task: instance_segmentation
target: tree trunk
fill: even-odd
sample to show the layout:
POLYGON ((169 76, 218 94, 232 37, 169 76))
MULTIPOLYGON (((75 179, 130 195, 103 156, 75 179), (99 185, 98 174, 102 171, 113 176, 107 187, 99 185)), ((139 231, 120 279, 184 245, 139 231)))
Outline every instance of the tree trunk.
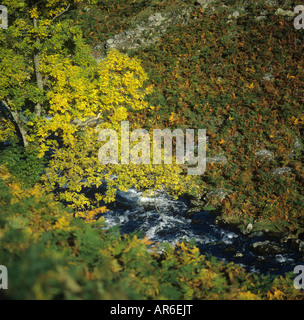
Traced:
MULTIPOLYGON (((34 51, 34 67, 37 85, 40 90, 43 91, 44 89, 43 80, 41 72, 39 70, 40 65, 39 54, 40 38, 38 37, 36 37, 36 47, 34 51)), ((37 117, 40 117, 42 112, 42 107, 40 102, 38 102, 35 107, 35 113, 37 117)), ((34 17, 33 22, 34 28, 37 28, 37 19, 35 18, 34 17)))
POLYGON ((17 121, 19 122, 17 122, 20 133, 22 138, 23 144, 25 148, 28 147, 29 143, 26 137, 27 133, 23 122, 18 115, 17 113, 17 121))
POLYGON ((27 132, 23 121, 20 114, 17 112, 12 110, 8 104, 4 101, 0 101, 4 106, 9 112, 15 123, 17 127, 19 132, 22 139, 23 144, 25 148, 29 145, 29 143, 26 137, 27 136, 27 132))

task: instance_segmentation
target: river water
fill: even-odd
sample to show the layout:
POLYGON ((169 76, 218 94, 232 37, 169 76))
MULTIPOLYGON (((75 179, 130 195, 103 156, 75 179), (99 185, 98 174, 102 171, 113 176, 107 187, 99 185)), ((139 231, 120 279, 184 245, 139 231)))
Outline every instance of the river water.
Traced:
MULTIPOLYGON (((118 191, 116 202, 112 205, 107 207, 111 210, 104 215, 107 228, 115 227, 119 226, 120 232, 123 234, 136 232, 140 236, 147 236, 149 240, 161 243, 166 242, 174 244, 183 240, 194 240, 196 245, 200 250, 202 254, 211 255, 221 260, 228 262, 234 262, 242 266, 249 272, 278 275, 293 271, 295 265, 304 263, 301 260, 302 256, 298 253, 290 250, 288 253, 267 255, 260 256, 254 253, 249 247, 254 242, 268 240, 262 237, 256 236, 249 237, 244 235, 237 230, 229 227, 221 227, 215 224, 215 219, 216 215, 212 212, 203 211, 198 213, 191 219, 187 219, 185 214, 189 208, 187 199, 182 199, 175 200, 165 193, 159 193, 154 197, 146 197, 135 189, 131 189, 127 192, 122 192, 118 191)), ((283 246, 278 241, 277 246, 283 246)))

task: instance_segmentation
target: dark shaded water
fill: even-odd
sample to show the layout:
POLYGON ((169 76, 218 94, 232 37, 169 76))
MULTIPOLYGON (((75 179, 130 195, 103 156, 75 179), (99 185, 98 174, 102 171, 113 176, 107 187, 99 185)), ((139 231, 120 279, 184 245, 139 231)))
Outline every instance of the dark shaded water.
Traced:
MULTIPOLYGON (((290 250, 288 253, 259 256, 247 247, 257 241, 263 241, 267 239, 257 236, 249 237, 242 234, 236 229, 220 227, 214 223, 215 217, 214 213, 205 211, 198 213, 191 219, 186 219, 185 214, 188 209, 188 205, 186 199, 175 200, 163 192, 154 197, 145 197, 133 188, 127 192, 118 192, 117 199, 105 216, 107 228, 115 226, 120 226, 121 233, 126 233, 139 232, 140 235, 149 237, 147 239, 157 242, 167 242, 174 244, 183 240, 194 240, 196 245, 200 250, 202 254, 209 254, 221 260, 228 262, 232 261, 239 264, 244 267, 247 271, 252 272, 276 274, 282 274, 293 271, 295 265, 304 263, 301 260, 302 256, 298 253, 290 250)), ((279 242, 277 246, 282 246, 279 242)))

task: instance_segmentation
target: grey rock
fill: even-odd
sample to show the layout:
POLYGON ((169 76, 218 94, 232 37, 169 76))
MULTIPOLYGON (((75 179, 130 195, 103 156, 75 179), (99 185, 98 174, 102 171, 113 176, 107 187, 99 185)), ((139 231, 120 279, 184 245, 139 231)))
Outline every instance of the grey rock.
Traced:
POLYGON ((218 188, 218 189, 211 191, 206 194, 207 205, 219 205, 227 196, 228 195, 232 193, 232 191, 230 190, 226 190, 222 188, 218 188))
POLYGON ((151 15, 144 21, 139 22, 128 30, 125 30, 120 33, 115 35, 112 39, 108 39, 104 45, 106 50, 108 51, 113 49, 117 49, 123 51, 145 47, 150 46, 156 43, 160 38, 167 30, 171 26, 180 23, 187 24, 190 17, 192 11, 191 7, 184 7, 179 10, 171 11, 164 13, 160 13, 158 12, 151 15))
POLYGON ((299 149, 303 148, 303 145, 298 137, 295 138, 294 147, 295 149, 299 149))
POLYGON ((263 80, 268 81, 273 81, 275 79, 273 75, 269 73, 268 73, 263 76, 263 80))
POLYGON ((282 175, 288 174, 292 173, 292 168, 288 167, 283 167, 281 168, 277 168, 272 170, 271 173, 273 176, 278 177, 282 175))
POLYGON ((217 226, 224 227, 229 225, 229 224, 223 217, 219 216, 218 215, 215 219, 215 223, 217 226))
POLYGON ((245 235, 249 235, 250 234, 250 230, 249 232, 246 228, 242 228, 240 231, 241 234, 245 235))
POLYGON ((191 208, 196 207, 198 207, 203 208, 206 204, 206 202, 201 200, 199 200, 191 199, 190 202, 190 206, 191 208))
POLYGON ((190 201, 193 200, 200 201, 202 199, 202 195, 199 193, 195 193, 197 194, 190 194, 189 193, 188 198, 190 201))
POLYGON ((247 231, 250 232, 251 232, 253 228, 253 224, 252 223, 248 223, 248 224, 246 228, 247 231))
POLYGON ((233 256, 236 258, 242 258, 243 256, 244 255, 240 252, 238 252, 233 256))
POLYGON ((304 252, 304 241, 302 240, 290 237, 291 238, 284 239, 284 243, 285 242, 289 244, 291 249, 301 252, 304 252))
POLYGON ((273 255, 286 253, 287 251, 285 248, 278 246, 276 243, 268 241, 259 241, 249 245, 249 249, 255 253, 259 255, 273 255))
POLYGON ((303 239, 304 239, 303 233, 300 232, 299 234, 289 234, 285 236, 285 237, 281 239, 281 243, 287 244, 292 250, 298 251, 302 253, 304 252, 304 243, 303 239))
POLYGON ((257 17, 254 19, 258 22, 266 20, 268 18, 264 15, 262 15, 257 17))
POLYGON ((299 250, 299 241, 301 240, 297 239, 289 239, 288 243, 289 243, 291 249, 295 250, 299 250))
MULTIPOLYGON (((188 218, 192 218, 194 215, 195 214, 200 212, 203 211, 204 208, 206 204, 206 201, 202 200, 199 199, 201 199, 201 195, 199 195, 199 197, 191 199, 190 200, 189 204, 190 208, 188 210, 185 215, 188 218)), ((193 224, 193 221, 192 222, 193 224)))
POLYGON ((240 12, 239 11, 236 11, 232 12, 232 13, 228 15, 228 19, 236 19, 240 16, 240 12))
POLYGON ((296 235, 290 234, 289 234, 285 236, 279 241, 282 243, 286 244, 290 244, 294 241, 298 239, 297 238, 296 235))
POLYGON ((257 21, 262 21, 267 19, 268 12, 267 10, 263 10, 261 11, 259 16, 254 19, 257 21))
POLYGON ((113 44, 115 40, 113 39, 108 39, 106 42, 109 46, 113 44))
POLYGON ((253 224, 252 223, 248 223, 247 227, 246 228, 242 228, 240 231, 243 235, 247 235, 248 237, 248 235, 253 236, 252 233, 253 228, 253 224))
POLYGON ((279 2, 276 0, 265 0, 265 4, 273 7, 278 7, 279 6, 279 2))
POLYGON ((187 218, 191 218, 197 213, 201 212, 202 210, 202 208, 198 207, 194 207, 189 209, 188 210, 185 214, 186 219, 187 218))
POLYGON ((226 157, 224 156, 215 156, 213 157, 207 157, 206 160, 207 163, 215 163, 226 164, 228 161, 226 157))
POLYGON ((203 8, 201 9, 205 9, 209 7, 209 5, 215 2, 214 0, 197 0, 195 3, 195 5, 199 5, 203 8))
POLYGON ((263 16, 265 16, 269 13, 268 12, 267 10, 263 10, 259 13, 263 16))
POLYGON ((301 252, 304 252, 304 241, 300 240, 299 241, 299 249, 297 249, 301 252))
POLYGON ((166 18, 160 13, 156 13, 152 15, 148 18, 149 23, 150 21, 150 26, 157 26, 161 25, 164 20, 166 20, 166 18))
POLYGON ((270 160, 271 159, 272 161, 273 157, 273 154, 269 151, 265 149, 261 150, 260 150, 255 153, 256 158, 257 157, 266 158, 270 160))
POLYGON ((289 158, 293 159, 296 155, 297 152, 303 149, 303 144, 301 140, 297 137, 295 137, 294 144, 294 148, 289 155, 289 158))
POLYGON ((295 13, 293 11, 289 10, 283 10, 282 8, 278 8, 275 13, 275 15, 279 15, 289 17, 294 17, 295 15, 295 13))

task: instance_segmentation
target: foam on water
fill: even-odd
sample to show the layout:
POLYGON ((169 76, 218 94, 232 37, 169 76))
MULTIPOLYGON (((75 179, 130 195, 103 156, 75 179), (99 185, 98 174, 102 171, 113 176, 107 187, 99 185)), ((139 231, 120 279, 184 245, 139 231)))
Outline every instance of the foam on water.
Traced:
POLYGON ((224 261, 232 261, 241 265, 251 272, 258 272, 280 274, 288 271, 292 271, 298 258, 296 254, 289 254, 261 257, 248 250, 248 246, 255 241, 262 239, 255 237, 249 238, 244 236, 237 231, 229 228, 222 228, 214 224, 214 214, 207 212, 200 212, 195 215, 196 224, 190 219, 185 218, 185 214, 188 209, 187 201, 181 200, 175 200, 170 196, 164 192, 159 192, 154 196, 147 196, 133 188, 125 192, 118 191, 116 202, 105 215, 106 228, 110 228, 119 225, 121 233, 131 233, 135 231, 155 242, 167 242, 171 244, 175 244, 184 240, 189 241, 193 239, 203 254, 210 254, 224 261))

